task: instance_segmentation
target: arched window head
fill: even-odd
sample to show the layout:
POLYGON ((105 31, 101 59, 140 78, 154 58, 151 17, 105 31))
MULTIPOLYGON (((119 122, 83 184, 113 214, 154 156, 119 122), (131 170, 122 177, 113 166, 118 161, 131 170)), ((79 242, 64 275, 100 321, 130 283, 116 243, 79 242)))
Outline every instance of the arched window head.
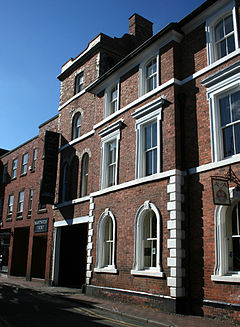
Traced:
POLYGON ((117 273, 115 262, 115 241, 116 227, 115 218, 109 209, 106 209, 104 213, 100 217, 98 225, 97 246, 97 252, 96 265, 94 271, 96 272, 117 273))
POLYGON ((81 197, 83 197, 87 195, 88 193, 88 189, 87 191, 88 185, 88 177, 89 161, 89 157, 88 153, 86 153, 83 155, 82 162, 81 179, 81 197))
POLYGON ((80 113, 76 113, 73 119, 72 130, 72 139, 76 139, 76 138, 80 137, 81 133, 81 127, 82 117, 80 113))
POLYGON ((135 242, 134 261, 134 265, 131 274, 136 275, 143 275, 148 276, 163 277, 162 268, 160 262, 160 220, 161 218, 156 206, 148 201, 146 201, 139 209, 136 216, 135 221, 135 242))

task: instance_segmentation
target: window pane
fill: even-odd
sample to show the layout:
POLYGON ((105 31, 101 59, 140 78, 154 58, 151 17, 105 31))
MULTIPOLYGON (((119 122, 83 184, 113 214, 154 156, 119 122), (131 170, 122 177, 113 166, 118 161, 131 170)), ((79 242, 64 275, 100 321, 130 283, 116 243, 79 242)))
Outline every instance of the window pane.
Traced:
POLYGON ((228 54, 229 54, 234 51, 235 51, 235 44, 234 35, 231 35, 231 36, 227 38, 227 48, 228 54))
POLYGON ((235 121, 240 120, 240 91, 233 93, 231 96, 232 115, 232 121, 235 121))
POLYGON ((155 214, 152 216, 152 226, 151 235, 152 233, 151 237, 153 238, 156 238, 157 236, 157 220, 155 214))
POLYGON ((150 151, 146 153, 146 175, 148 176, 152 174, 152 169, 153 171, 152 167, 153 163, 152 162, 152 151, 150 151))
POLYGON ((146 240, 144 242, 144 267, 151 267, 151 242, 146 240))
POLYGON ((152 147, 158 146, 157 145, 157 123, 154 123, 150 126, 152 126, 152 147))
POLYGON ((153 174, 157 173, 157 149, 154 149, 153 152, 153 167, 152 170, 153 168, 152 174, 153 174))
POLYGON ((216 41, 221 40, 219 39, 223 38, 224 34, 223 26, 223 23, 222 21, 216 26, 215 31, 215 37, 216 41))
POLYGON ((240 153, 240 124, 235 124, 234 127, 235 144, 235 154, 240 153))
POLYGON ((156 267, 156 263, 157 247, 157 243, 155 239, 152 243, 153 243, 152 248, 152 261, 151 265, 152 267, 156 267))
POLYGON ((232 15, 231 15, 226 18, 225 19, 225 34, 227 34, 233 31, 233 22, 232 15))
POLYGON ((225 97, 220 99, 219 104, 220 102, 220 106, 221 122, 221 126, 225 126, 227 124, 231 122, 230 109, 229 96, 227 96, 225 97))
POLYGON ((149 125, 145 127, 145 150, 152 148, 151 147, 151 125, 149 125))
POLYGON ((233 271, 239 271, 240 269, 240 238, 238 237, 232 239, 233 245, 233 271))
POLYGON ((235 206, 232 213, 232 235, 238 235, 238 217, 237 210, 238 206, 235 206))
POLYGON ((149 213, 145 216, 144 220, 143 231, 143 238, 146 239, 150 237, 150 215, 149 213))
POLYGON ((224 129, 223 130, 223 141, 224 155, 225 157, 230 156, 234 154, 234 150, 233 135, 232 127, 228 127, 224 129))

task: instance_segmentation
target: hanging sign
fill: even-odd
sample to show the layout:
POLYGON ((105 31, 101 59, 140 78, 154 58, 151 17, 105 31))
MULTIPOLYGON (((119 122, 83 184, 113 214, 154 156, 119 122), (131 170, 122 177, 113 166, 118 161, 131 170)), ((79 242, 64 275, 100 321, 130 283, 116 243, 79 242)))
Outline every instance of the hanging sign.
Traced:
POLYGON ((223 178, 215 177, 213 177, 211 178, 212 182, 212 188, 213 198, 214 204, 219 205, 231 205, 230 197, 229 193, 229 189, 228 180, 223 178))

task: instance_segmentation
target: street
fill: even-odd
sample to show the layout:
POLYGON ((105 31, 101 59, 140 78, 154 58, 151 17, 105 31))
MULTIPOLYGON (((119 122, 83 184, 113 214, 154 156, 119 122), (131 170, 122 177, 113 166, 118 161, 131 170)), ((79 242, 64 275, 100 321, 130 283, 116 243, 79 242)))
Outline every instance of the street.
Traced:
MULTIPOLYGON (((0 327, 10 327, 27 326, 34 327, 73 326, 90 327, 97 326, 101 327, 106 326, 120 326, 133 327, 146 326, 145 322, 141 324, 141 321, 130 319, 126 317, 118 315, 113 312, 109 312, 94 308, 92 305, 82 301, 77 302, 64 299, 61 295, 51 295, 31 290, 3 284, 0 287, 0 327)), ((151 324, 147 324, 147 326, 151 327, 151 324)))

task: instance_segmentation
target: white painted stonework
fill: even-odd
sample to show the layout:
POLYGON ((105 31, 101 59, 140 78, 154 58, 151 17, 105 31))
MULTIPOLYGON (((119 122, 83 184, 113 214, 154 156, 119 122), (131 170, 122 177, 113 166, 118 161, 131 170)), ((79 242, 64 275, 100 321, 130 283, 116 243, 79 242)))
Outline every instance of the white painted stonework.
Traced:
POLYGON ((167 241, 167 246, 169 250, 169 256, 167 259, 167 263, 170 268, 170 277, 167 278, 167 284, 170 289, 170 296, 175 298, 177 297, 181 297, 185 295, 185 290, 182 284, 182 279, 185 275, 185 271, 182 265, 182 260, 185 256, 185 252, 182 248, 182 239, 184 239, 185 235, 184 231, 182 229, 182 221, 184 217, 182 210, 182 202, 184 201, 184 197, 181 192, 181 190, 183 183, 183 175, 181 171, 176 170, 175 175, 171 176, 169 180, 169 184, 167 186, 167 192, 169 195, 169 200, 167 204, 167 209, 169 212, 170 219, 167 223, 167 227, 169 231, 169 237, 167 241))

